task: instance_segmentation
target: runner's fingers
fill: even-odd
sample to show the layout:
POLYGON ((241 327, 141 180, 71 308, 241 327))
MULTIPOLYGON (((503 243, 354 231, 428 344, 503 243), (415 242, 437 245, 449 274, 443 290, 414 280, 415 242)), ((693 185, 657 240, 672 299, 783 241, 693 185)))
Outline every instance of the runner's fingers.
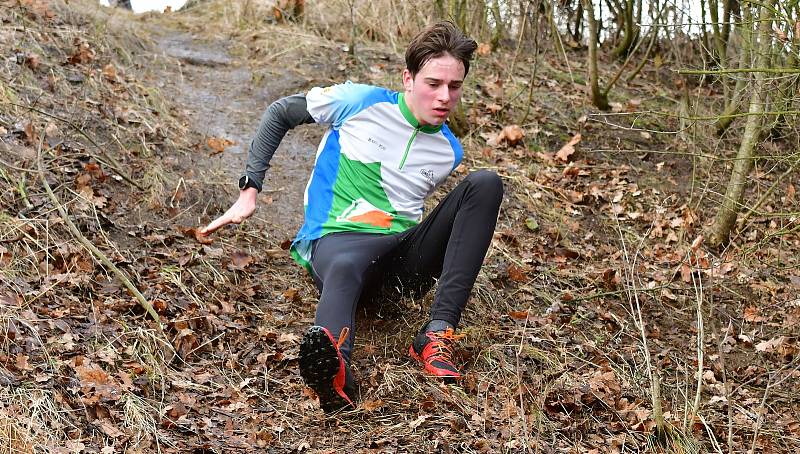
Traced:
POLYGON ((205 228, 201 229, 200 233, 206 235, 212 233, 221 227, 231 222, 227 213, 226 214, 218 218, 213 221, 207 226, 205 228))
POLYGON ((231 223, 235 224, 239 224, 242 222, 252 214, 253 210, 242 210, 239 206, 235 205, 230 208, 221 216, 213 221, 207 226, 199 231, 201 234, 206 235, 212 233, 221 227, 231 223))

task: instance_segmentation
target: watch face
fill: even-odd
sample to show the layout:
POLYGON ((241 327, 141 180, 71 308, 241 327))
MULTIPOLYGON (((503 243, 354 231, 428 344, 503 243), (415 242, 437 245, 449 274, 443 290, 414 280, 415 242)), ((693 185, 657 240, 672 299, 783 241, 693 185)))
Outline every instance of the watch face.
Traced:
POLYGON ((248 181, 248 177, 249 176, 245 175, 239 178, 238 185, 239 189, 245 189, 245 187, 248 181))

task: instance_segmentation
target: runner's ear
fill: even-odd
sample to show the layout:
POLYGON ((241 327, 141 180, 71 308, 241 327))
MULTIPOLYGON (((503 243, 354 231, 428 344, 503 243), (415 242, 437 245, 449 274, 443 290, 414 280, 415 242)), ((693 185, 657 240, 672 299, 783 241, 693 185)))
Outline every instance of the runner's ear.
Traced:
POLYGON ((402 75, 403 79, 403 83, 405 91, 411 91, 413 86, 413 77, 410 71, 406 68, 405 70, 404 68, 402 75))

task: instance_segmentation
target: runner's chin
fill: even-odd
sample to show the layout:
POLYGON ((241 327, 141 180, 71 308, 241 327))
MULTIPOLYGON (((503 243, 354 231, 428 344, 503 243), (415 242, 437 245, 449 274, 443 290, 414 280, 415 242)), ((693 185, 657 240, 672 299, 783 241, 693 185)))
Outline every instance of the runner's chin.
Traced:
POLYGON ((433 111, 429 123, 436 126, 443 124, 447 118, 449 112, 433 111))

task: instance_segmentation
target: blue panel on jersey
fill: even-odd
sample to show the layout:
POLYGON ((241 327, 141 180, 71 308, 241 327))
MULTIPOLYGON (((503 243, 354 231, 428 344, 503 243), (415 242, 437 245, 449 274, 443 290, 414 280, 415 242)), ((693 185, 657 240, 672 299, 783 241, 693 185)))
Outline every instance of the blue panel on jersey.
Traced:
POLYGON ((305 214, 305 221, 295 241, 302 239, 315 239, 320 237, 322 233, 322 225, 326 221, 333 202, 333 187, 337 176, 341 150, 339 142, 339 133, 335 130, 331 130, 326 139, 325 145, 317 160, 308 190, 308 203, 305 214))
POLYGON ((454 170, 461 162, 463 158, 463 148, 458 140, 451 131, 447 125, 444 125, 441 131, 446 138, 449 142, 453 150, 454 154, 454 162, 451 170, 454 170))
POLYGON ((330 91, 325 94, 331 98, 331 115, 333 127, 337 129, 349 118, 367 108, 375 104, 382 102, 397 103, 397 93, 383 88, 347 82, 347 83, 329 87, 330 91))

